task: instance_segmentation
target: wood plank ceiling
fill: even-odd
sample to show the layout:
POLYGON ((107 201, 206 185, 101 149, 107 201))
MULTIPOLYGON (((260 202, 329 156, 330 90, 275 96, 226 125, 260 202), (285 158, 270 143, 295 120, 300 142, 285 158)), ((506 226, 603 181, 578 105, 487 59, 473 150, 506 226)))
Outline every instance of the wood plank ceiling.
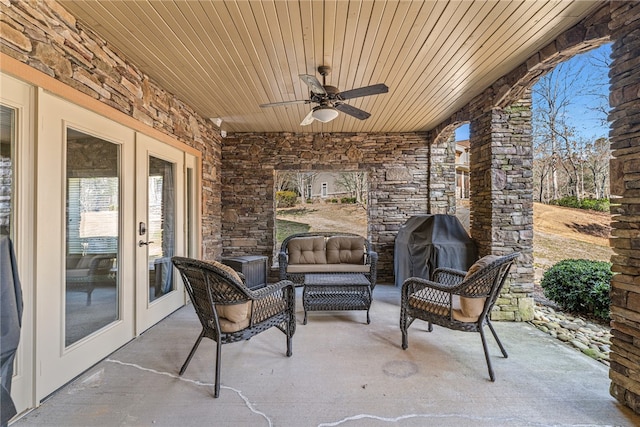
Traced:
POLYGON ((498 78, 508 72, 590 13, 598 5, 597 1, 540 0, 500 1, 317 0, 275 1, 226 0, 204 1, 166 0, 109 1, 61 0, 62 4, 83 23, 105 39, 162 87, 176 95, 205 117, 222 119, 222 129, 228 132, 401 132, 429 130, 451 115, 498 78), (343 113, 332 122, 300 126, 301 122, 314 105, 298 104, 260 109, 259 104, 309 99, 309 88, 298 78, 299 74, 312 74, 323 80, 316 70, 320 64, 332 67, 326 82, 342 91, 383 82, 390 88, 388 93, 352 99, 346 103, 372 113, 368 120, 359 120, 343 113))

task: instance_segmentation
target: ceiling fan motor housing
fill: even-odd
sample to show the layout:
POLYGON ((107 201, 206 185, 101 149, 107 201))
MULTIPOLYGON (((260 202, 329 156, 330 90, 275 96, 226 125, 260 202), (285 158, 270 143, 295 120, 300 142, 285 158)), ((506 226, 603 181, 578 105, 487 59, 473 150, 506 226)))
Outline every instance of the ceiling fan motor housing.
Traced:
POLYGON ((318 73, 324 77, 325 76, 329 74, 331 70, 331 67, 326 65, 322 65, 318 67, 318 73))
POLYGON ((310 97, 312 102, 315 102, 320 104, 325 103, 329 101, 334 101, 339 99, 338 96, 340 92, 338 88, 334 86, 328 85, 324 85, 323 87, 325 90, 326 94, 318 94, 311 91, 310 97))
POLYGON ((326 85, 326 77, 332 69, 329 66, 323 65, 318 67, 318 71, 323 77, 321 84, 315 76, 304 74, 298 74, 302 81, 310 88, 310 95, 308 100, 300 100, 279 102, 268 104, 261 104, 260 107, 267 107, 284 105, 288 104, 311 103, 315 103, 319 105, 313 108, 301 123, 301 125, 309 125, 315 120, 326 123, 336 118, 339 111, 356 118, 362 120, 369 118, 371 114, 356 107, 350 105, 344 102, 345 100, 384 93, 388 92, 388 87, 383 84, 377 84, 349 90, 342 92, 336 87, 331 85, 326 85))

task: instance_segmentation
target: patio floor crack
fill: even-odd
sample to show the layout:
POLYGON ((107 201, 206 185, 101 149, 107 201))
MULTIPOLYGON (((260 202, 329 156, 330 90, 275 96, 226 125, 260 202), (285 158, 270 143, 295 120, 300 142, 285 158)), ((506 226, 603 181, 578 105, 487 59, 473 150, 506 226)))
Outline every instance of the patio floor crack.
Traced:
MULTIPOLYGON (((136 364, 124 362, 109 358, 104 361, 112 363, 135 368, 143 371, 165 376, 198 385, 199 386, 214 387, 215 385, 211 383, 207 383, 200 381, 184 378, 178 375, 167 372, 159 371, 150 368, 146 368, 136 364)), ((269 427, 273 426, 272 420, 264 413, 256 409, 246 396, 240 390, 227 386, 221 385, 221 388, 230 390, 234 392, 242 399, 249 410, 255 414, 264 418, 268 423, 269 427)))

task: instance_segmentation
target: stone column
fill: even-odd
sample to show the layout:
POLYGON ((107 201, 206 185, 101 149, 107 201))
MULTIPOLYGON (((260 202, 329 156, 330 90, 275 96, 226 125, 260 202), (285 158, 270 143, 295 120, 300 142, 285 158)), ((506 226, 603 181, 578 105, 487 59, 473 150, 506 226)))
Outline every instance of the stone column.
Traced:
POLYGON ((438 138, 430 145, 429 168, 429 213, 434 214, 445 214, 454 215, 456 212, 456 181, 455 160, 455 134, 453 131, 448 138, 438 138))
POLYGON ((480 255, 495 254, 499 255, 518 251, 522 254, 514 267, 492 314, 492 319, 524 321, 533 319, 533 195, 531 121, 531 98, 528 92, 523 99, 504 109, 497 108, 481 110, 477 109, 471 121, 470 150, 470 172, 471 236, 477 242, 480 255))
POLYGON ((612 270, 614 274, 611 283, 611 311, 612 341, 610 359, 611 394, 636 412, 640 412, 640 315, 640 100, 640 3, 628 2, 612 2, 610 27, 613 44, 611 56, 613 60, 610 71, 610 103, 612 108, 609 118, 611 122, 611 145, 613 158, 610 170, 611 194, 620 198, 612 200, 612 231, 611 245, 614 251, 612 258, 612 270))

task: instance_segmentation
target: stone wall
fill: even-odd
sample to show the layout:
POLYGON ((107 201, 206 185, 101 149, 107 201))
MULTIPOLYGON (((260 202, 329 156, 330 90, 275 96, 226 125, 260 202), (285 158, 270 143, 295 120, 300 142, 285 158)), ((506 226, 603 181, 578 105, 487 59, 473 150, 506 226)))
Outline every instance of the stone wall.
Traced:
POLYGON ((223 215, 222 228, 224 255, 231 256, 252 253, 271 257, 275 240, 274 172, 278 170, 295 171, 367 171, 369 184, 368 205, 368 237, 379 254, 378 279, 379 283, 393 283, 393 254, 395 237, 399 228, 410 216, 428 213, 451 213, 451 202, 455 200, 455 185, 454 152, 451 139, 432 145, 429 133, 385 134, 282 134, 233 134, 224 139, 222 151, 222 193, 223 215))
POLYGON ((480 255, 493 254, 507 254, 517 250, 521 254, 516 264, 511 270, 510 280, 506 283, 491 319, 524 321, 533 319, 533 285, 534 281, 533 260, 533 190, 532 171, 533 155, 531 133, 531 98, 528 91, 523 99, 506 108, 494 108, 483 113, 477 112, 471 122, 470 149, 471 215, 471 236, 478 244, 480 255))
POLYGON ((172 137, 202 152, 203 256, 209 260, 220 255, 220 134, 210 121, 200 116, 176 96, 164 90, 114 49, 109 43, 85 27, 56 2, 51 1, 0 2, 1 24, 0 51, 133 118, 172 137))
POLYGON ((613 158, 611 162, 611 194, 619 197, 612 206, 613 219, 611 245, 614 251, 612 258, 614 275, 611 282, 611 310, 612 342, 610 360, 611 395, 640 414, 640 316, 640 104, 640 3, 624 2, 611 2, 611 37, 614 42, 612 53, 613 62, 609 73, 611 82, 610 103, 612 108, 609 118, 613 125, 610 135, 613 158))

